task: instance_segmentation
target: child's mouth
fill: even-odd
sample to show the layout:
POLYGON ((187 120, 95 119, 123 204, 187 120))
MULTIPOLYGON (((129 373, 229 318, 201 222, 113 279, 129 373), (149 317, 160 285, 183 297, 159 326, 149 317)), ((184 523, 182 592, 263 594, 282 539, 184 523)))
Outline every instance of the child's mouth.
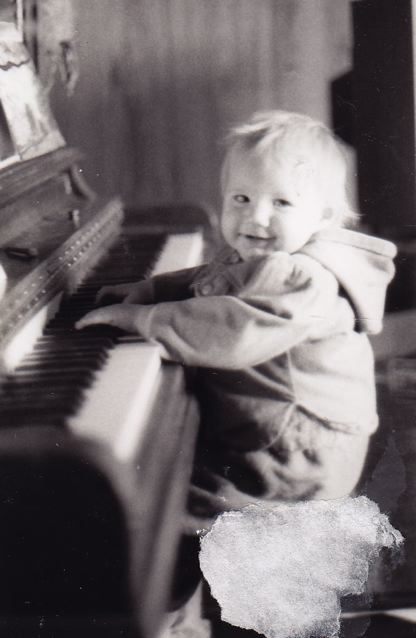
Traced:
POLYGON ((246 234, 240 234, 240 237, 247 240, 251 243, 257 243, 262 244, 274 241, 277 238, 273 237, 266 237, 254 235, 246 234))
POLYGON ((245 251, 251 255, 261 255, 268 254, 275 251, 277 249, 276 242, 276 237, 262 236, 257 235, 240 233, 239 235, 240 241, 240 247, 243 252, 245 251))

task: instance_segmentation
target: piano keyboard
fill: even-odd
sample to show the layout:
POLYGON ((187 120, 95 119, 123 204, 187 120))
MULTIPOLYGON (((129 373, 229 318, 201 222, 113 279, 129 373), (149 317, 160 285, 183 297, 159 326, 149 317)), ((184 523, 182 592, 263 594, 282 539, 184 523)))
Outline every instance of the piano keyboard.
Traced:
POLYGON ((96 440, 110 447, 114 455, 121 461, 127 461, 133 457, 139 445, 153 397, 157 389, 161 366, 158 348, 136 337, 128 336, 114 328, 102 326, 76 331, 73 326, 76 320, 93 308, 96 294, 102 285, 135 281, 148 272, 156 254, 161 251, 150 273, 155 274, 199 264, 202 256, 202 237, 198 232, 167 237, 151 236, 134 239, 130 236, 117 244, 104 260, 70 298, 64 299, 55 317, 47 324, 43 334, 36 341, 33 349, 24 357, 2 385, 0 391, 0 422, 4 425, 43 425, 66 426, 79 436, 96 440), (109 263, 113 274, 108 276, 109 263))

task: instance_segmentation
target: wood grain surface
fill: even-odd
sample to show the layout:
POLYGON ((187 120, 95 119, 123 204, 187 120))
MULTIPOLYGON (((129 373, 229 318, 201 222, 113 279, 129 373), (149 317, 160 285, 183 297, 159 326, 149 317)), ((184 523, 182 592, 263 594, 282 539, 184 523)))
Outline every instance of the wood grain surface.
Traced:
POLYGON ((80 79, 74 95, 68 99, 58 85, 52 95, 52 107, 68 143, 86 151, 85 173, 94 190, 102 194, 119 193, 130 207, 171 202, 193 201, 217 209, 219 205, 219 168, 222 155, 220 140, 229 126, 246 118, 255 110, 278 108, 298 110, 329 122, 329 81, 350 68, 351 41, 349 3, 345 0, 107 0, 74 0, 78 17, 78 49, 80 57, 80 79))

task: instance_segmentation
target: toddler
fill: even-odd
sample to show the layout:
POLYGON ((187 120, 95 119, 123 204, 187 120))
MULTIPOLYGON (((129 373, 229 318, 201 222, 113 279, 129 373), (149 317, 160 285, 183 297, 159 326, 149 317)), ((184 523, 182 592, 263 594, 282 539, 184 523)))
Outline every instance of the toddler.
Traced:
POLYGON ((366 334, 380 332, 386 288, 393 274, 394 245, 343 227, 356 219, 347 202, 345 189, 346 169, 343 154, 328 128, 306 116, 282 111, 259 113, 230 133, 222 175, 223 205, 220 225, 226 245, 211 263, 102 291, 116 293, 125 302, 93 310, 76 324, 79 329, 92 324, 110 323, 159 343, 163 357, 196 368, 196 389, 201 411, 201 428, 189 505, 189 529, 208 528, 217 514, 255 501, 290 501, 315 498, 338 498, 354 491, 362 470, 370 435, 377 429, 377 417, 373 354, 366 334))

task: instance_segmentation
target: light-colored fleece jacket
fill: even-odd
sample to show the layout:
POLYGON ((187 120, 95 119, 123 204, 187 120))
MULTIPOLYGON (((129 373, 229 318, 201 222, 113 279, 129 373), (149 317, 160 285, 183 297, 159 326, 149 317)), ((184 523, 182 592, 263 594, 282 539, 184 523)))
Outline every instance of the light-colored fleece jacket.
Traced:
POLYGON ((168 358, 198 368, 198 390, 202 398, 204 422, 216 433, 215 438, 233 445, 237 439, 244 450, 270 445, 287 424, 294 410, 300 409, 325 421, 331 428, 348 433, 371 434, 378 425, 376 405, 373 354, 366 334, 381 331, 386 289, 394 273, 395 246, 389 242, 345 229, 323 231, 315 236, 295 255, 281 252, 243 262, 235 251, 227 248, 212 262, 204 266, 155 277, 153 287, 156 304, 140 307, 139 324, 142 335, 160 344, 168 358))

